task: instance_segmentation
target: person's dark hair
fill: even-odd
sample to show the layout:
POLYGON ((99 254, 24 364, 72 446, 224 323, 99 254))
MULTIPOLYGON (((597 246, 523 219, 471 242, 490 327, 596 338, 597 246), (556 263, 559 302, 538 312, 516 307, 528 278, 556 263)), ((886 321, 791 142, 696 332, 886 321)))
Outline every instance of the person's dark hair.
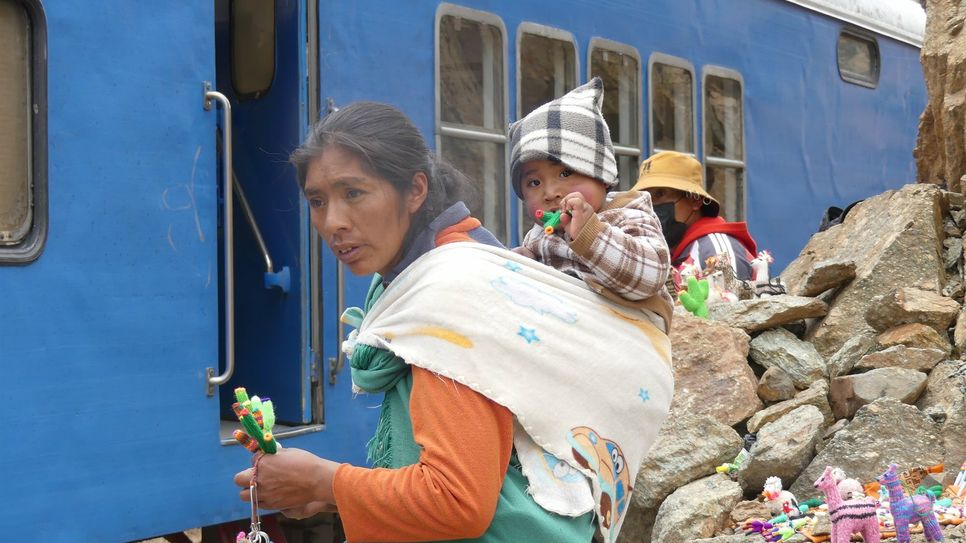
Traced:
POLYGON ((464 174, 431 152, 421 134, 405 114, 390 105, 373 102, 356 102, 327 115, 313 125, 305 142, 291 154, 290 160, 296 169, 299 184, 304 190, 309 162, 323 154, 328 146, 336 145, 358 157, 362 165, 367 171, 388 181, 401 196, 411 190, 413 175, 422 171, 428 179, 427 197, 418 211, 413 215, 410 230, 404 241, 408 246, 409 240, 442 212, 458 201, 463 201, 472 209, 475 197, 475 187, 464 174))

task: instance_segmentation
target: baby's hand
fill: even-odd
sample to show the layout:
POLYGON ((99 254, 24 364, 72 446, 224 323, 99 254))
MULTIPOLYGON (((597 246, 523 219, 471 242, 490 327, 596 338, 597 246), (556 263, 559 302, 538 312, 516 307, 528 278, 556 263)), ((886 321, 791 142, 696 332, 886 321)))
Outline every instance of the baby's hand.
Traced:
POLYGON ((591 205, 584 199, 583 195, 578 192, 573 192, 564 197, 561 201, 561 209, 570 213, 571 219, 564 227, 565 232, 569 235, 571 239, 575 239, 590 217, 595 211, 591 205))

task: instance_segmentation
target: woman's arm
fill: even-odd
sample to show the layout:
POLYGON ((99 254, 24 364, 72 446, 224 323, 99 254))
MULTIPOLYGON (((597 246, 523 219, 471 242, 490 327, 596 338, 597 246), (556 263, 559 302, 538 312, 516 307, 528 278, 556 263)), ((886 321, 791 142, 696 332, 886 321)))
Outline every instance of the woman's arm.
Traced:
POLYGON ((472 538, 483 534, 492 521, 512 450, 512 415, 507 409, 464 386, 426 370, 413 367, 413 385, 410 401, 410 410, 415 440, 423 449, 418 464, 398 469, 370 469, 344 465, 336 471, 334 485, 335 498, 348 541, 421 541, 472 538))

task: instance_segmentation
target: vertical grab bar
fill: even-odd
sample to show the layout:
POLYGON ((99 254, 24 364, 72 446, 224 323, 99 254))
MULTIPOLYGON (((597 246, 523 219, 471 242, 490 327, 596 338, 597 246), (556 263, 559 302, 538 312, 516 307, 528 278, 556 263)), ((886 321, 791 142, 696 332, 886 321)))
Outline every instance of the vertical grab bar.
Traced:
POLYGON ((207 396, 213 396, 216 387, 225 383, 230 379, 234 371, 234 283, 233 234, 233 184, 232 127, 231 104, 224 94, 211 90, 210 82, 205 82, 204 109, 208 112, 212 107, 212 101, 217 101, 222 105, 224 125, 222 133, 223 183, 222 191, 224 202, 223 222, 224 226, 224 290, 225 330, 225 372, 216 376, 216 368, 206 368, 207 396))

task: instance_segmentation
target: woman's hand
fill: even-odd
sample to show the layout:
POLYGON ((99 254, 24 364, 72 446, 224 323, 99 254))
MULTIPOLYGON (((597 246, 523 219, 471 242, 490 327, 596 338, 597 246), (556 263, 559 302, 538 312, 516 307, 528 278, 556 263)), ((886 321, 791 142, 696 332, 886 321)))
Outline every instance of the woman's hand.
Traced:
MULTIPOLYGON (((295 514, 334 506, 333 484, 335 473, 340 464, 316 456, 304 450, 289 448, 285 448, 272 455, 260 454, 257 458, 257 493, 259 507, 266 509, 291 510, 295 514)), ((235 483, 244 489, 240 491, 240 498, 244 501, 250 501, 250 486, 253 469, 247 469, 237 474, 234 478, 235 483)))
POLYGON ((592 206, 587 202, 582 194, 578 192, 574 192, 565 196, 561 201, 560 209, 569 212, 571 216, 570 220, 564 225, 564 229, 571 239, 576 239, 581 230, 588 220, 595 212, 592 206))

